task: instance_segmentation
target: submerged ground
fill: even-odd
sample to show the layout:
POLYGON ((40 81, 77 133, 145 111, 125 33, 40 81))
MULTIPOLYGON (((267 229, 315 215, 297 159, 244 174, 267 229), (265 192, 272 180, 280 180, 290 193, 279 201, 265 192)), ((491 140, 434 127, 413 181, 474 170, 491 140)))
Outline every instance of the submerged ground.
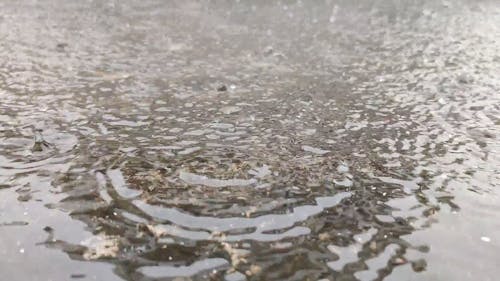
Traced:
POLYGON ((475 280, 497 280, 500 273, 500 153, 500 5, 499 1, 338 1, 55 1, 3 1, 0 5, 0 251, 0 280, 475 280))

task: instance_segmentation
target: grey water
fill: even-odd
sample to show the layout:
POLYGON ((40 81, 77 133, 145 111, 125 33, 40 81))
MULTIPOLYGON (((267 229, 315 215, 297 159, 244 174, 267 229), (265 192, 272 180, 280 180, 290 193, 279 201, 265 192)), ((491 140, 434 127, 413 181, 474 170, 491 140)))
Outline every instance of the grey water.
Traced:
POLYGON ((499 1, 343 1, 207 1, 91 1, 31 0, 0 1, 0 280, 177 280, 398 280, 498 280, 500 272, 500 5, 499 1))

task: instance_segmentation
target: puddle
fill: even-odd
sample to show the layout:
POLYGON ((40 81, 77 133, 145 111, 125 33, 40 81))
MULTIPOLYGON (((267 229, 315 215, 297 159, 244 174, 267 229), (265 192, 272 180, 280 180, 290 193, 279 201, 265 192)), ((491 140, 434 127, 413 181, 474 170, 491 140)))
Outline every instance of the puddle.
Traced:
POLYGON ((393 1, 376 5, 370 1, 309 3, 303 2, 272 3, 267 1, 220 3, 187 1, 99 2, 68 2, 57 0, 47 3, 1 3, 0 49, 4 62, 0 67, 0 222, 0 273, 7 280, 130 280, 497 280, 500 248, 500 220, 498 188, 500 181, 500 132, 499 27, 498 6, 492 1, 427 1, 403 4, 393 1))

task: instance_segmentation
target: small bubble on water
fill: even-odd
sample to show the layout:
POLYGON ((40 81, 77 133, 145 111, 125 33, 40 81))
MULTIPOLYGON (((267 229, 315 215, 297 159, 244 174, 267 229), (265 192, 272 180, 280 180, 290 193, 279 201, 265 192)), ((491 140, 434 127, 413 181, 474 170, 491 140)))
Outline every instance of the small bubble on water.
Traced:
POLYGON ((18 251, 22 254, 25 252, 24 248, 22 248, 18 251))
POLYGON ((489 242, 492 240, 488 237, 484 236, 480 238, 482 239, 481 240, 485 242, 489 242))

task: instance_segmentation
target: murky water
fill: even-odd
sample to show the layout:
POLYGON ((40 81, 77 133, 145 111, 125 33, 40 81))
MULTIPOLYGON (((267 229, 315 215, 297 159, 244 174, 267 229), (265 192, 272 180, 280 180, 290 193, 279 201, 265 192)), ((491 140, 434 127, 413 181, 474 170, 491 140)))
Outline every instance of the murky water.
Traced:
POLYGON ((0 9, 0 280, 441 280, 498 280, 500 261, 500 141, 500 3, 496 1, 321 1, 36 1, 2 1, 0 9))

